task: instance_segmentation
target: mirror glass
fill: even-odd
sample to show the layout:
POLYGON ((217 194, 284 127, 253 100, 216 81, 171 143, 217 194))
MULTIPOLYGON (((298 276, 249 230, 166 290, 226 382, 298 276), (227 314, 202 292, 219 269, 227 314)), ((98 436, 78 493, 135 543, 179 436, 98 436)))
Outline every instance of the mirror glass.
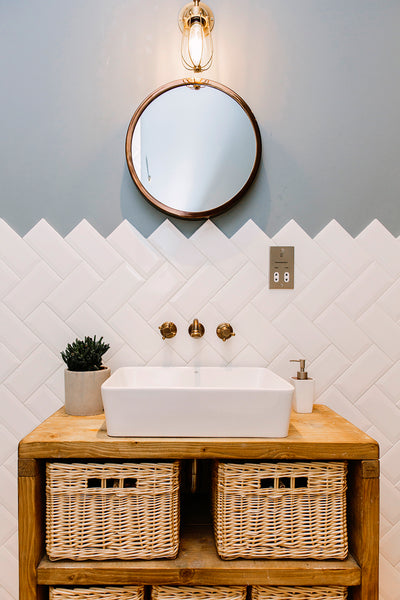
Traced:
POLYGON ((158 89, 144 101, 133 116, 129 126, 126 141, 126 155, 129 170, 136 184, 147 199, 166 213, 185 218, 208 218, 229 209, 246 191, 254 179, 261 158, 261 140, 258 125, 249 107, 235 92, 218 83, 209 81, 194 85, 185 80, 178 80, 158 89))

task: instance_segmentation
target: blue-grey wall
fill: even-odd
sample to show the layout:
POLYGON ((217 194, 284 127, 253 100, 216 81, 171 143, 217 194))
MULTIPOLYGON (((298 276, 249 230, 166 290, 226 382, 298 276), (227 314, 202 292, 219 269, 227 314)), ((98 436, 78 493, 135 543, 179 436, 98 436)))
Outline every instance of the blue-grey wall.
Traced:
MULTIPOLYGON (((234 89, 249 103, 260 125, 264 155, 257 180, 240 204, 214 221, 229 236, 250 217, 271 236, 293 217, 313 236, 334 217, 354 236, 376 217, 395 235, 400 234, 400 172, 398 161, 400 154, 400 0, 209 0, 217 21, 214 30, 215 60, 208 76, 234 89)), ((85 217, 103 234, 107 234, 126 217, 146 236, 166 217, 148 204, 135 187, 125 164, 124 141, 128 123, 138 104, 156 87, 185 75, 179 56, 180 38, 176 16, 185 0, 0 0, 1 125, 0 148, 1 216, 22 235, 43 216, 63 235, 85 217)), ((173 220, 187 235, 196 229, 200 223, 173 220)))

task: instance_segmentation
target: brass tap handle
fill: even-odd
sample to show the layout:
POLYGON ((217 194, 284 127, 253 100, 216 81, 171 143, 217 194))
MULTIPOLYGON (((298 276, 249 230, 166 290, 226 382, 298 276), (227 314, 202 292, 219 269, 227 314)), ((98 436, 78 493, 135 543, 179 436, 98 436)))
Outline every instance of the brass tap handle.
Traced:
POLYGON ((188 331, 190 336, 195 338, 199 338, 203 336, 205 331, 205 330, 204 326, 200 323, 199 323, 198 319, 194 319, 192 325, 191 323, 188 329, 188 331))
POLYGON ((234 334, 232 326, 228 323, 223 323, 219 325, 218 326, 216 330, 217 336, 225 342, 227 339, 231 339, 229 338, 236 335, 234 334))
POLYGON ((176 335, 177 331, 177 329, 176 325, 172 322, 166 322, 159 326, 159 329, 163 340, 167 338, 167 339, 172 338, 176 335))

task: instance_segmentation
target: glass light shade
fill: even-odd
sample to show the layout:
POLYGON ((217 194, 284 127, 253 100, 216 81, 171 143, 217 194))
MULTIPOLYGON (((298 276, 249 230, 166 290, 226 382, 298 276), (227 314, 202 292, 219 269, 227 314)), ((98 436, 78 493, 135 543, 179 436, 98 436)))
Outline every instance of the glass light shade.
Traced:
POLYGON ((212 39, 210 30, 207 19, 195 17, 187 20, 183 29, 181 49, 182 59, 184 66, 188 69, 198 73, 208 69, 211 66, 213 54, 212 39))

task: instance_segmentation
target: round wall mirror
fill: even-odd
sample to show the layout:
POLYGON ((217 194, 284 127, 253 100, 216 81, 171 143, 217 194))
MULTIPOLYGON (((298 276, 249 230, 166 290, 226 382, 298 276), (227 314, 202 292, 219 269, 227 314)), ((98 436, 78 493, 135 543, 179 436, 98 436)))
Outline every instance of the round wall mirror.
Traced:
POLYGON ((243 99, 227 87, 212 81, 205 81, 198 84, 185 80, 178 80, 165 85, 155 91, 144 100, 131 119, 126 138, 126 157, 129 170, 134 181, 147 200, 167 214, 188 219, 210 218, 227 210, 247 191, 255 177, 261 159, 261 137, 255 117, 243 99))

